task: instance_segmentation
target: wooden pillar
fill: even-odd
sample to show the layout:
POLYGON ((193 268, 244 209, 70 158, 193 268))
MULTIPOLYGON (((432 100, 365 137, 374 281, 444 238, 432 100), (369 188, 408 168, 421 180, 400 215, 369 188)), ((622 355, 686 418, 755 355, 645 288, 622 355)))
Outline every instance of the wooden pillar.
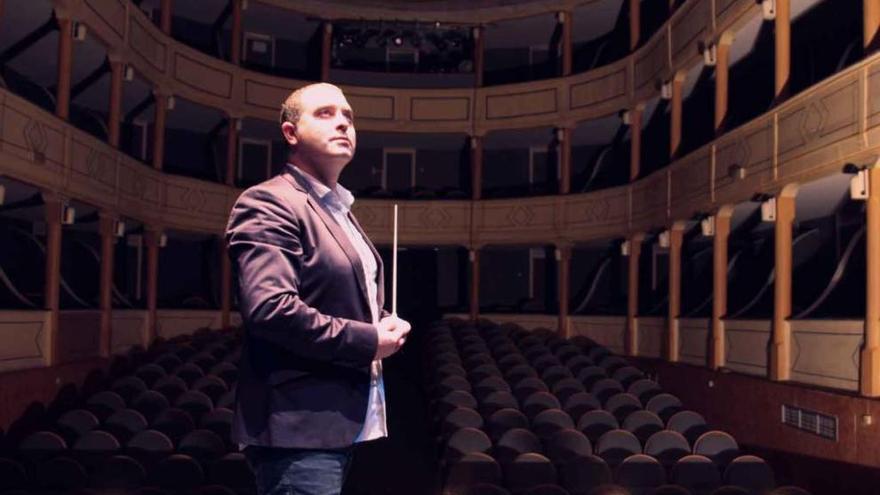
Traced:
POLYGON ((147 320, 145 340, 144 344, 147 348, 158 335, 157 309, 158 287, 159 251, 162 233, 157 227, 148 227, 144 232, 143 238, 146 250, 146 302, 147 320))
POLYGON ((791 336, 790 323, 787 319, 791 316, 792 296, 792 226, 795 216, 795 198, 797 190, 796 186, 787 186, 776 198, 775 242, 774 246, 775 254, 774 308, 769 376, 771 380, 781 381, 790 379, 791 353, 791 336))
POLYGON ((638 336, 637 327, 639 284, 639 261, 642 245, 645 235, 642 233, 638 233, 631 236, 628 241, 629 245, 628 276, 628 289, 627 320, 625 340, 625 354, 632 356, 637 355, 638 349, 638 336))
POLYGON ((172 16, 173 10, 172 0, 161 0, 160 7, 160 13, 161 17, 160 24, 160 30, 167 35, 171 35, 172 16))
POLYGON ((483 84, 484 60, 484 28, 480 27, 473 28, 474 48, 473 58, 474 64, 475 86, 480 88, 483 84))
POLYGON ((481 197, 482 181, 483 155, 483 136, 471 136, 471 158, 472 180, 472 200, 479 200, 481 197))
POLYGON ((99 230, 101 242, 100 274, 99 279, 99 307, 101 312, 100 327, 99 349, 101 357, 109 357, 112 352, 112 292, 114 268, 114 261, 117 217, 102 211, 99 215, 99 230))
POLYGON ((64 204, 61 199, 50 194, 44 193, 44 218, 46 225, 46 243, 44 281, 44 307, 49 313, 49 340, 50 344, 46 357, 49 365, 56 364, 58 359, 59 304, 61 274, 62 222, 64 204))
POLYGON ((877 34, 880 29, 880 0, 863 0, 863 46, 866 55, 875 50, 877 43, 877 34))
POLYGON ((562 64, 561 69, 561 76, 569 76, 572 72, 573 51, 572 44, 572 25, 573 19, 571 11, 561 11, 558 15, 562 30, 561 49, 562 64))
POLYGON ((58 18, 59 31, 58 36, 58 62, 57 77, 56 100, 56 115, 62 119, 68 119, 69 115, 70 96, 71 92, 72 64, 72 45, 73 39, 72 35, 73 21, 68 18, 58 18))
POLYGON ((641 22, 640 19, 640 4, 641 0, 629 0, 630 26, 630 51, 634 51, 638 45, 640 41, 641 22))
POLYGON ((732 35, 725 32, 716 46, 715 87, 715 99, 714 128, 716 135, 721 133, 728 111, 729 89, 729 53, 732 40, 732 35))
POLYGON ((225 184, 231 186, 235 186, 238 154, 238 131, 237 127, 239 119, 230 116, 228 119, 227 146, 227 158, 226 165, 225 184))
POLYGON ((570 337, 569 319, 570 279, 570 269, 572 250, 571 245, 565 244, 557 245, 555 252, 557 262, 558 304, 559 313, 558 318, 558 333, 560 337, 565 339, 570 337))
POLYGON ((331 22, 325 21, 323 25, 322 33, 321 64, 320 81, 329 81, 329 74, 331 65, 332 51, 332 38, 333 26, 331 22))
POLYGON ((230 48, 230 62, 235 65, 239 65, 241 60, 242 40, 242 5, 241 0, 230 0, 232 4, 232 18, 230 48))
POLYGON ((671 108, 670 143, 669 155, 671 159, 675 158, 679 151, 681 143, 683 107, 683 85, 686 74, 682 71, 678 71, 671 82, 672 88, 671 108))
POLYGON ((728 243, 731 225, 731 219, 734 209, 732 205, 725 205, 720 208, 714 219, 713 260, 713 292, 712 315, 712 343, 710 351, 710 367, 715 370, 725 366, 726 348, 725 350, 726 339, 723 319, 726 315, 727 309, 728 257, 728 243))
POLYGON ((631 138, 630 177, 630 181, 634 181, 639 177, 640 171, 641 154, 642 124, 644 106, 641 103, 629 111, 630 115, 631 138))
POLYGON ((108 141, 111 146, 118 148, 120 139, 120 127, 123 92, 123 80, 125 64, 121 61, 114 59, 111 63, 111 77, 110 100, 107 125, 108 129, 108 141))
POLYGON ((470 319, 475 322, 479 316, 479 298, 480 276, 480 248, 471 248, 469 251, 469 259, 471 263, 471 275, 470 298, 470 319))
POLYGON ((221 267, 221 328, 225 329, 230 327, 231 304, 232 296, 232 274, 231 261, 228 254, 228 248, 223 235, 219 235, 218 240, 220 245, 221 267))
POLYGON ((866 305, 864 345, 861 352, 860 383, 860 390, 863 395, 871 397, 880 397, 880 167, 875 167, 869 170, 869 195, 867 200, 866 217, 866 305))
POLYGON ((559 194, 569 194, 571 187, 571 164, 572 142, 573 130, 570 128, 559 128, 557 131, 559 147, 558 152, 559 166, 559 194))
POLYGON ((667 360, 676 363, 679 359, 679 322, 681 303, 681 259, 683 244, 683 236, 686 226, 685 222, 675 222, 669 232, 670 249, 669 254, 669 275, 668 279, 669 287, 667 327, 667 360))
POLYGON ((169 100, 168 96, 155 91, 155 101, 154 106, 155 110, 153 132, 153 168, 161 171, 164 163, 164 150, 165 126, 167 110, 169 100))
POLYGON ((790 77, 791 67, 791 34, 790 11, 790 0, 776 0, 775 35, 775 98, 778 100, 784 99, 787 95, 790 77))

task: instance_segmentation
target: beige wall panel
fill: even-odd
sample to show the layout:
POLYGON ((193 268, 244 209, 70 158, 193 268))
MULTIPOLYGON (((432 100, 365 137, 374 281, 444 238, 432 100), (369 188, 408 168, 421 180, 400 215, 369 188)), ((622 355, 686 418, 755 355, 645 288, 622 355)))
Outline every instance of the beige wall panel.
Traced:
POLYGON ((726 354, 725 367, 735 371, 755 375, 766 376, 768 364, 768 343, 771 333, 771 320, 723 320, 725 330, 726 344, 726 354))
MULTIPOLYGON (((127 21, 126 3, 122 0, 84 0, 82 3, 83 9, 92 14, 95 18, 100 20, 103 25, 111 30, 115 38, 123 38, 125 33, 125 28, 127 21)), ((112 41, 108 39, 104 41, 112 41)))
POLYGON ((666 224, 668 195, 667 184, 667 170, 660 170, 634 184, 632 188, 632 230, 646 229, 651 226, 658 226, 666 224))
POLYGON ((484 92, 485 120, 491 122, 506 119, 514 119, 524 117, 544 116, 560 111, 559 96, 557 87, 544 87, 515 89, 508 86, 497 89, 489 89, 484 92))
POLYGON ((111 350, 112 354, 119 354, 128 351, 132 346, 145 344, 144 340, 146 335, 147 311, 143 310, 125 310, 113 309, 112 315, 111 350))
POLYGON ((628 101, 628 96, 627 92, 629 87, 628 60, 623 60, 599 69, 586 72, 569 78, 570 83, 568 87, 570 109, 582 118, 594 117, 604 112, 611 113, 618 109, 625 107, 628 101))
POLYGON ((570 319, 571 336, 585 336, 602 345, 608 348, 617 354, 624 354, 624 347, 626 320, 625 316, 572 316, 570 319))
POLYGON ((568 196, 564 203, 563 236, 571 240, 587 240, 605 237, 620 233, 621 227, 626 225, 628 217, 628 195, 626 187, 616 187, 585 194, 568 196))
POLYGON ((640 357, 657 358, 661 357, 663 342, 666 330, 666 322, 665 318, 649 317, 637 317, 637 329, 638 335, 637 339, 638 345, 637 355, 640 357))
POLYGON ((866 66, 867 76, 867 89, 868 93, 867 104, 867 124, 870 129, 880 125, 880 62, 876 62, 866 66))
POLYGON ((864 320, 840 321, 812 320, 792 320, 792 363, 791 378, 796 381, 830 387, 858 391, 860 351, 864 330, 864 320))
POLYGON ((668 43, 666 31, 662 29, 635 55, 634 68, 634 87, 636 100, 645 100, 658 93, 654 83, 660 80, 665 80, 670 74, 668 55, 668 43))
POLYGON ((88 201, 97 206, 115 206, 116 202, 117 188, 118 154, 99 141, 75 133, 70 139, 72 149, 69 188, 78 198, 88 201))
POLYGON ((510 243, 511 239, 521 242, 526 241, 533 243, 539 239, 543 242, 550 242, 552 237, 556 235, 555 227, 558 216, 563 213, 558 207, 557 197, 539 197, 527 202, 514 199, 492 200, 481 201, 474 206, 474 237, 481 243, 503 242, 510 243))
POLYGON ((711 146, 705 146, 688 155, 670 167, 671 206, 672 216, 676 219, 690 218, 694 212, 690 205, 695 204, 706 204, 711 202, 712 170, 711 155, 711 146))
POLYGON ((2 113, 2 151, 20 160, 21 164, 26 166, 17 171, 24 174, 21 178, 45 174, 54 174, 56 183, 60 182, 64 176, 65 160, 65 124, 53 116, 16 96, 4 91, 6 95, 2 113))
POLYGON ((853 72, 820 89, 801 95, 798 99, 779 111, 778 119, 779 151, 779 159, 780 165, 803 155, 853 136, 859 131, 860 96, 858 72, 853 72))
POLYGON ((415 121, 469 121, 471 117, 471 99, 468 97, 425 97, 412 97, 410 105, 410 120, 415 121))
POLYGON ((224 69, 232 68, 229 64, 197 56, 197 52, 181 47, 177 47, 181 50, 174 54, 174 78, 193 93, 204 93, 204 97, 228 99, 232 98, 233 74, 224 69))
POLYGON ((142 72, 149 70, 157 74, 161 74, 165 72, 166 68, 166 56, 167 48, 162 40, 165 39, 161 32, 142 15, 133 15, 130 19, 129 43, 132 53, 140 56, 142 60, 152 66, 148 68, 141 66, 137 68, 142 72))
POLYGON ((69 310, 59 312, 59 326, 57 335, 58 343, 56 347, 58 354, 55 363, 65 363, 100 356, 100 324, 101 312, 97 310, 69 310))
POLYGON ((756 121, 745 125, 717 140, 714 188, 716 196, 716 202, 721 203, 731 200, 740 201, 750 196, 772 179, 774 143, 773 138, 773 122, 771 116, 763 116, 756 121), (735 179, 730 176, 730 171, 735 165, 745 169, 745 179, 735 179))
MULTIPOLYGON (((434 244, 467 245, 469 241, 470 219, 470 201, 421 201, 415 202, 405 201, 398 205, 398 244, 434 244)), ((353 209, 359 223, 374 243, 391 245, 393 241, 393 201, 364 199, 355 202, 353 209)))
POLYGON ((167 339, 182 335, 188 335, 193 333, 200 328, 207 328, 216 329, 220 328, 220 310, 163 310, 161 309, 157 311, 157 336, 167 339))
POLYGON ((0 340, 3 344, 0 348, 0 371, 5 371, 48 366, 47 356, 50 346, 49 320, 50 316, 49 311, 25 311, 3 310, 0 314, 0 340))
POLYGON ((683 362, 700 366, 706 366, 707 362, 708 350, 710 344, 709 340, 711 324, 711 320, 707 318, 681 318, 678 320, 679 328, 679 358, 683 362))

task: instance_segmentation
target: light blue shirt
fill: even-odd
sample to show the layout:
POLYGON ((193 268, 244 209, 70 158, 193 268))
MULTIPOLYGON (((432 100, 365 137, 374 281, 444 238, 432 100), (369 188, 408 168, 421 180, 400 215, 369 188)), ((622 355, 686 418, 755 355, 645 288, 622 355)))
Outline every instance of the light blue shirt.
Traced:
MULTIPOLYGON (((377 324, 379 320, 379 312, 377 294, 378 263, 366 241, 348 216, 355 198, 351 192, 338 183, 333 190, 295 165, 288 163, 292 170, 306 181, 323 206, 329 211, 336 222, 342 229, 359 255, 364 274, 373 324, 377 324)), ((387 436, 384 383, 382 373, 382 362, 377 359, 371 363, 371 377, 367 410, 363 428, 354 443, 361 442, 387 436)))

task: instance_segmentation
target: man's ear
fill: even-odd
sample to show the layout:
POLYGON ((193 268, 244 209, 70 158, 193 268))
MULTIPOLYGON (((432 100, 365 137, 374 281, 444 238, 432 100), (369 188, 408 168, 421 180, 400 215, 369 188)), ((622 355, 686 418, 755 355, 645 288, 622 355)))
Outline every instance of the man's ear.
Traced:
POLYGON ((296 145, 298 140, 296 134, 296 124, 289 122, 285 122, 281 124, 281 130, 284 137, 287 142, 291 145, 296 145))

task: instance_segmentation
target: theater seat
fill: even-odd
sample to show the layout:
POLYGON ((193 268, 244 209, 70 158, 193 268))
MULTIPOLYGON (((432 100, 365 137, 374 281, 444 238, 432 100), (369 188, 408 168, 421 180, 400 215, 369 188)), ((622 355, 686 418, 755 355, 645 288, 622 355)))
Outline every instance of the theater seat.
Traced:
POLYGON ((773 471, 767 463, 762 459, 756 456, 750 455, 744 455, 736 458, 728 465, 723 474, 723 482, 727 485, 731 485, 741 487, 746 489, 753 494, 762 494, 775 488, 775 479, 773 471))
POLYGON ((531 452, 520 454, 511 462, 503 466, 505 484, 513 494, 519 494, 542 485, 548 485, 556 483, 557 474, 554 466, 550 460, 541 454, 531 452))
POLYGON ((666 471, 660 463, 652 457, 642 454, 636 454, 628 457, 617 467, 614 474, 615 482, 626 487, 633 495, 649 495, 653 489, 666 483, 666 471))
POLYGON ((590 492, 598 487, 612 482, 612 473, 609 467, 605 461, 599 457, 594 455, 572 458, 560 466, 559 475, 559 481, 561 485, 573 495, 588 495, 590 492))
POLYGON ((451 494, 463 493, 468 487, 482 483, 496 485, 501 484, 501 467, 492 457, 484 453, 472 452, 449 464, 444 484, 444 493, 451 494))
POLYGON ((723 431, 714 430, 705 433, 699 437, 693 446, 693 452, 698 455, 702 455, 710 459, 723 471, 732 460, 739 456, 740 451, 736 440, 729 434, 723 431))

